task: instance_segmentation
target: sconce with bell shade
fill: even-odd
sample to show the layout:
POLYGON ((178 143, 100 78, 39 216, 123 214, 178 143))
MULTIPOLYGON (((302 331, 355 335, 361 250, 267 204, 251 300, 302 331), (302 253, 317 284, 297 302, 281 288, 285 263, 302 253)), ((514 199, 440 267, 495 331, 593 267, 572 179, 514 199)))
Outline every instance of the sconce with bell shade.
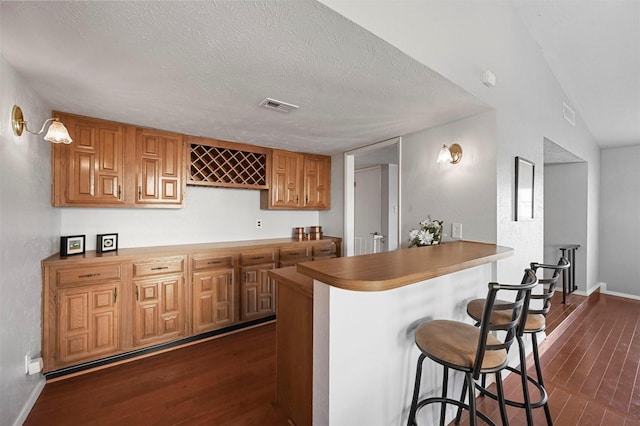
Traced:
POLYGON ((440 151, 437 159, 437 163, 448 163, 455 164, 459 163, 462 157, 462 149, 460 145, 455 143, 448 147, 444 144, 440 151))
POLYGON ((73 142, 66 128, 62 122, 60 122, 58 118, 50 118, 46 120, 39 132, 30 131, 27 127, 27 123, 24 119, 22 111, 20 107, 14 104, 12 111, 12 125, 13 131, 16 136, 21 136, 24 130, 32 134, 38 135, 42 134, 48 122, 52 122, 44 138, 46 140, 53 143, 58 143, 69 144, 73 142))

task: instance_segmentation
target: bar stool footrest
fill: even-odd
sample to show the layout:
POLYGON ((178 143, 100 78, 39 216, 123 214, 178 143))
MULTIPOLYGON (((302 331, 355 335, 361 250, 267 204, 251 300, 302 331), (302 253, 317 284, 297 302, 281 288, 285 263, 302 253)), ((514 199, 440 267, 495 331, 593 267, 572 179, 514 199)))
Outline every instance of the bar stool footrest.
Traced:
MULTIPOLYGON (((536 387, 540 394, 540 398, 538 401, 529 403, 531 409, 538 408, 544 406, 548 401, 548 395, 545 388, 536 380, 527 374, 527 380, 531 383, 536 387)), ((498 398, 496 394, 483 387, 478 383, 476 383, 475 386, 478 391, 480 391, 481 396, 488 396, 496 401, 498 398)), ((515 401, 505 398, 505 404, 511 406, 519 408, 526 408, 524 402, 515 401)), ((513 367, 508 366, 504 368, 516 374, 521 375, 522 373, 520 370, 513 367)))
MULTIPOLYGON (((414 421, 417 417, 418 413, 422 407, 430 404, 437 403, 453 404, 463 409, 469 410, 469 405, 457 400, 449 398, 437 397, 432 397, 421 400, 417 403, 414 417, 414 421)), ((492 420, 479 410, 476 410, 476 415, 488 424, 492 426, 497 426, 492 420)))

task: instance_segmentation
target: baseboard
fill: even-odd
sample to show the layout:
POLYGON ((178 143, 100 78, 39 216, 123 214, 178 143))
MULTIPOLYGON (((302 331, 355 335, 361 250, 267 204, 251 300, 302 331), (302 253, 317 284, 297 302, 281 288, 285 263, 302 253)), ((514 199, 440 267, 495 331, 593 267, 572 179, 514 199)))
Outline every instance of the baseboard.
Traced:
POLYGON ((601 282, 600 284, 599 282, 600 293, 618 297, 626 298, 634 300, 640 300, 640 296, 623 293, 612 291, 607 290, 607 284, 603 282, 601 282))
POLYGON ((41 393, 45 386, 46 381, 43 376, 38 382, 26 401, 18 416, 13 424, 15 426, 19 426, 23 425, 41 393))

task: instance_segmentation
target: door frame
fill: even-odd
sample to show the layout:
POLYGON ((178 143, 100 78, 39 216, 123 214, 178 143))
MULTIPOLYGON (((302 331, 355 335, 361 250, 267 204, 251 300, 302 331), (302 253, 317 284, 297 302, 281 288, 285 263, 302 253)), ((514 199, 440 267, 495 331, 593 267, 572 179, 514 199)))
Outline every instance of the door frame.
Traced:
POLYGON ((402 170, 402 137, 396 137, 391 139, 376 143, 353 150, 344 153, 344 225, 343 236, 344 256, 354 256, 355 220, 355 191, 354 187, 355 179, 355 157, 373 151, 395 145, 397 148, 398 170, 398 248, 402 245, 400 239, 402 222, 401 218, 402 206, 401 176, 402 170))

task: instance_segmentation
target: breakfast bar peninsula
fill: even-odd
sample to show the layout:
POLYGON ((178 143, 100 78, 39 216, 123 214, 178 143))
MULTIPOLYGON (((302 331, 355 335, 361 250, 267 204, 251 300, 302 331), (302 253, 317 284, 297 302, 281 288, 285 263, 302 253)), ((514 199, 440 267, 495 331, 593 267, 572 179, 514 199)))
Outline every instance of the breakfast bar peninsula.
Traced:
MULTIPOLYGON (((466 303, 471 299, 486 296, 488 282, 495 281, 495 265, 497 261, 513 254, 513 249, 492 244, 464 241, 457 241, 432 246, 403 249, 397 251, 300 263, 296 267, 272 271, 271 275, 278 283, 278 402, 291 413, 292 420, 299 426, 311 423, 315 425, 406 425, 418 353, 414 341, 414 331, 421 322, 436 318, 470 322, 465 312, 466 303)), ((441 393, 441 369, 425 361, 421 395, 441 393)), ((427 424, 438 418, 439 405, 434 405, 435 413, 425 407, 420 416, 427 424)))

